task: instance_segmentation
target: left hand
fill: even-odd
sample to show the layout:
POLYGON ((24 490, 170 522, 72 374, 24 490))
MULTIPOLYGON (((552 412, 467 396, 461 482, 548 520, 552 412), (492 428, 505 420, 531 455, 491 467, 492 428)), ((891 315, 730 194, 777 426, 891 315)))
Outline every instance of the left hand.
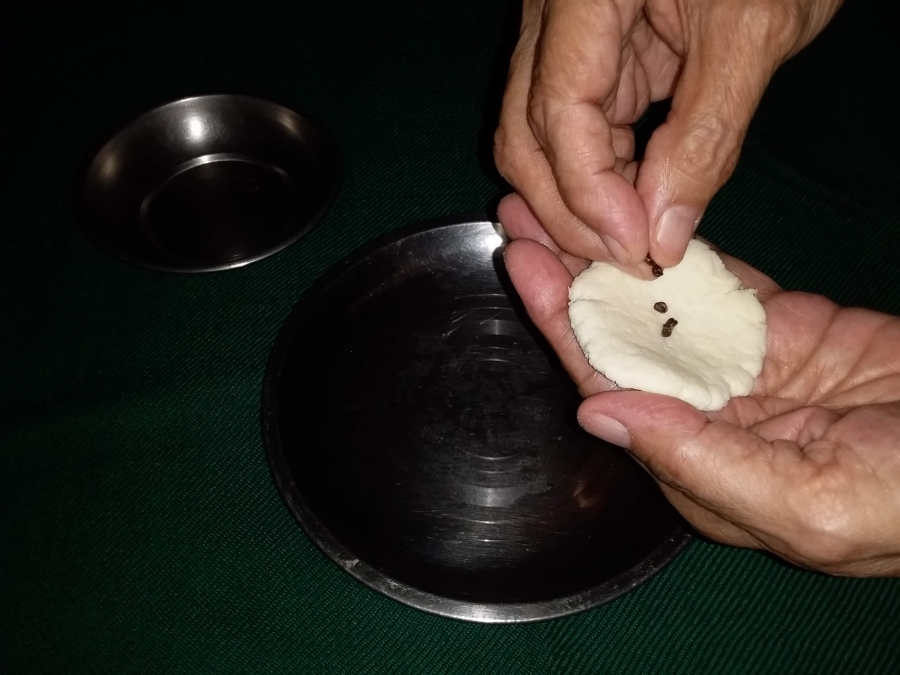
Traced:
POLYGON ((900 575, 900 319, 872 311, 839 307, 822 296, 783 291, 770 278, 732 257, 720 254, 726 265, 749 288, 756 288, 767 315, 767 355, 751 395, 732 399, 722 411, 706 414, 675 398, 638 391, 614 391, 616 387, 588 364, 573 334, 568 317, 568 290, 574 278, 589 262, 560 251, 521 198, 515 195, 505 198, 498 209, 499 219, 513 240, 504 255, 508 272, 532 319, 551 344, 586 399, 578 410, 580 424, 592 434, 625 448, 650 471, 671 503, 702 533, 715 540, 737 546, 766 549, 798 565, 830 573, 857 576, 900 575))

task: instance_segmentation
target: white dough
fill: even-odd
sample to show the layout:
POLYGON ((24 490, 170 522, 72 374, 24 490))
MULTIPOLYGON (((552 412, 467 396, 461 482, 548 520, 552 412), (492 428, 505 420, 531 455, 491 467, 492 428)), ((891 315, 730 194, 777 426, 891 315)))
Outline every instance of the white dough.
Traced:
POLYGON ((591 366, 621 387, 677 397, 703 411, 721 410, 731 397, 748 395, 761 370, 766 347, 766 323, 764 310, 753 290, 741 288, 739 279, 726 268, 718 255, 702 242, 692 239, 682 262, 675 267, 666 269, 661 277, 648 281, 635 278, 610 264, 595 262, 576 278, 569 291, 569 316, 575 335, 591 366), (662 327, 670 317, 678 320, 670 337, 662 337, 662 327), (656 302, 664 302, 668 307, 664 314, 653 309, 656 302))

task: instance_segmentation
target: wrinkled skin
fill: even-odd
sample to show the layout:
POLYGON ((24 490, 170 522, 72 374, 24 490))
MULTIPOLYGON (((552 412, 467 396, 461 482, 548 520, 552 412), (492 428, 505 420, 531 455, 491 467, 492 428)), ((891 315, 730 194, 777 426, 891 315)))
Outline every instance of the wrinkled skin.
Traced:
POLYGON ((661 266, 677 265, 710 199, 732 173, 751 118, 768 83, 778 66, 818 35, 836 11, 841 0, 524 0, 520 39, 513 56, 494 151, 498 170, 524 198, 558 246, 570 254, 595 260, 615 260, 627 266, 641 262, 648 251, 661 266), (640 166, 634 160, 635 143, 631 127, 651 103, 673 96, 670 117, 653 134, 640 166))
POLYGON ((900 318, 862 309, 842 308, 821 296, 783 291, 771 279, 737 259, 721 254, 728 268, 740 278, 745 287, 756 288, 767 315, 767 355, 751 396, 732 399, 722 411, 706 414, 675 398, 636 391, 615 391, 615 386, 590 367, 575 339, 568 318, 568 287, 589 262, 561 251, 520 196, 514 194, 502 200, 497 214, 513 241, 505 253, 506 266, 531 318, 549 341, 585 398, 578 412, 580 422, 590 433, 627 449, 655 478, 668 499, 700 532, 717 541, 736 546, 765 549, 798 565, 832 574, 862 576, 900 575, 900 318))

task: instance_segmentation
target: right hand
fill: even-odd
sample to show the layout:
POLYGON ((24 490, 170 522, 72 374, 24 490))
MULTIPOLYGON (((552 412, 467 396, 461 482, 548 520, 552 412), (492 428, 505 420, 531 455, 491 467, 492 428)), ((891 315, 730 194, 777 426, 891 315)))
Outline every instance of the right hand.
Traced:
POLYGON ((733 171, 749 122, 776 67, 820 33, 839 6, 841 0, 524 0, 519 42, 512 58, 494 150, 498 170, 529 204, 557 245, 572 255, 594 260, 615 260, 624 265, 635 265, 649 253, 663 267, 678 264, 707 204, 733 171), (635 141, 631 127, 652 101, 673 97, 670 116, 651 138, 640 166, 634 161, 635 141))

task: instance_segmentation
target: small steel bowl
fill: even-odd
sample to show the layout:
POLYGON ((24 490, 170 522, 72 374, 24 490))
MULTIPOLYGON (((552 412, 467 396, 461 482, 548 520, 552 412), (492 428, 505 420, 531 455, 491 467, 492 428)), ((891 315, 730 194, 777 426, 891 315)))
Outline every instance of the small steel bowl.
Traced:
POLYGON ((143 267, 172 272, 202 272, 229 269, 249 264, 283 249, 305 235, 324 214, 336 196, 340 175, 337 147, 325 131, 305 117, 281 105, 246 96, 212 95, 179 100, 147 111, 111 137, 89 163, 79 194, 85 231, 103 249, 118 258, 143 267))

